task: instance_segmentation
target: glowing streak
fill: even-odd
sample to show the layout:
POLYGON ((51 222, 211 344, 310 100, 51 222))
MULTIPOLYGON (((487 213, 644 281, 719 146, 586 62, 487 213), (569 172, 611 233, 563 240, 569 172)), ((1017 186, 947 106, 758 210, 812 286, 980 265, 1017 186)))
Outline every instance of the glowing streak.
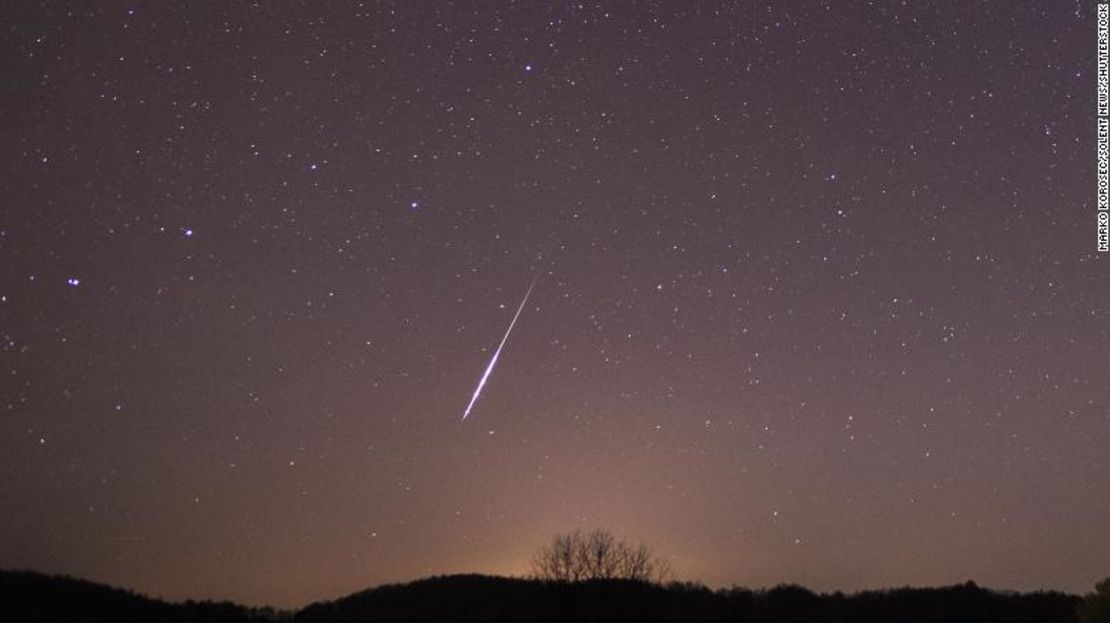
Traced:
POLYGON ((525 295, 499 345, 493 355, 484 373, 481 378, 475 391, 462 417, 464 421, 471 411, 479 396, 498 359, 501 352, 516 322, 525 306, 530 295, 540 275, 537 274, 525 295))

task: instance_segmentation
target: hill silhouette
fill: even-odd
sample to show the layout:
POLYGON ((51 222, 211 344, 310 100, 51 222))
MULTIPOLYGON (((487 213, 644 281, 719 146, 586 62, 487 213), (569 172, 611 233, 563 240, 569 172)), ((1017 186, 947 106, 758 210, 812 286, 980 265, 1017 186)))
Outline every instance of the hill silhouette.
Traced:
POLYGON ((272 608, 254 609, 229 602, 195 601, 172 603, 144 596, 134 592, 80 579, 63 576, 54 576, 28 571, 0 571, 0 621, 42 622, 49 621, 115 621, 214 622, 258 622, 278 619, 272 608))
POLYGON ((594 580, 583 582, 548 582, 477 575, 458 575, 437 577, 362 591, 337 600, 311 604, 295 614, 294 621, 577 621, 729 621, 913 622, 966 621, 1018 622, 1075 621, 1080 597, 1056 592, 1015 593, 986 590, 972 583, 940 588, 905 588, 852 594, 818 594, 797 585, 785 585, 763 591, 741 589, 711 590, 699 584, 673 583, 666 586, 627 580, 594 580))
POLYGON ((844 594, 819 594, 797 585, 784 585, 767 590, 727 589, 713 591, 702 585, 678 582, 664 585, 625 580, 597 580, 582 582, 556 582, 477 575, 440 576, 365 590, 331 601, 315 602, 294 613, 280 613, 268 608, 250 608, 229 602, 193 601, 173 603, 83 580, 22 571, 0 571, 0 621, 293 621, 298 623, 317 621, 715 621, 930 622, 1074 622, 1081 597, 1058 592, 1013 593, 988 590, 971 583, 937 588, 905 588, 844 594))

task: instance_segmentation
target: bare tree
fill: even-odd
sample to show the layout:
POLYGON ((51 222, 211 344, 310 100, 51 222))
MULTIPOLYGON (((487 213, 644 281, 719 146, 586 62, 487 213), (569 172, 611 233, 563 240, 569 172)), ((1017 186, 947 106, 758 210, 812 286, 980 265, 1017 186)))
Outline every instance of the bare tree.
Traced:
POLYGON ((578 581, 600 579, 621 579, 651 582, 662 582, 670 578, 670 569, 666 562, 655 556, 645 544, 634 545, 616 539, 610 532, 595 530, 585 534, 578 531, 568 534, 556 535, 549 544, 538 550, 533 559, 533 574, 540 579, 566 581, 578 581))

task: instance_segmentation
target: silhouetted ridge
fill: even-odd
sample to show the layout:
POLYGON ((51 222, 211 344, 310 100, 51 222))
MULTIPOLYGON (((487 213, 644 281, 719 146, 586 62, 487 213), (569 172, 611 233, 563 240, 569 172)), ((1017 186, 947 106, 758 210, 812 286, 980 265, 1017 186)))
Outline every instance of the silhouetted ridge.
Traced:
POLYGON ((80 579, 63 576, 54 576, 28 571, 0 571, 0 621, 119 622, 137 621, 192 622, 239 622, 271 620, 275 618, 272 609, 253 609, 229 602, 195 601, 172 603, 140 595, 134 592, 80 579))
POLYGON ((906 588, 845 595, 841 593, 819 594, 797 585, 784 585, 760 592, 739 588, 715 591, 694 583, 673 583, 666 586, 626 580, 594 580, 578 583, 537 581, 474 575, 436 577, 401 585, 390 585, 362 591, 334 601, 315 603, 304 608, 294 617, 297 622, 324 621, 713 621, 883 622, 920 623, 988 621, 1001 623, 1074 622, 1080 597, 1055 592, 1013 593, 985 590, 972 583, 940 588, 906 588))
POLYGON ((170 603, 84 580, 26 572, 0 571, 0 621, 71 621, 258 622, 433 621, 578 621, 811 622, 908 623, 977 622, 1015 623, 1074 622, 1081 597, 1055 592, 1015 593, 986 590, 972 583, 938 588, 902 588, 845 595, 841 593, 819 594, 797 585, 783 585, 767 590, 730 589, 714 591, 696 583, 655 584, 632 580, 592 580, 578 583, 518 579, 479 575, 439 576, 403 584, 394 584, 361 591, 336 600, 311 604, 293 615, 281 615, 269 608, 254 609, 228 602, 198 602, 170 603))

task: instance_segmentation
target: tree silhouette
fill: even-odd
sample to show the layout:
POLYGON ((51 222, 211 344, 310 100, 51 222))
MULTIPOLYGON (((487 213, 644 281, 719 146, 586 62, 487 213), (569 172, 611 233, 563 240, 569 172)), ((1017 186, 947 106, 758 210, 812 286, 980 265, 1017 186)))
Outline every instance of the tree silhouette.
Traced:
POLYGON ((1079 620, 1085 623, 1110 623, 1110 578, 1106 578, 1096 584, 1094 593, 1087 594, 1078 609, 1079 620))
POLYGON ((608 531, 594 530, 585 534, 579 531, 567 534, 556 535, 549 544, 539 549, 533 558, 532 567, 534 576, 545 580, 566 581, 607 580, 614 579, 650 582, 662 582, 670 578, 669 564, 656 557, 645 544, 632 545, 617 539, 608 531))

